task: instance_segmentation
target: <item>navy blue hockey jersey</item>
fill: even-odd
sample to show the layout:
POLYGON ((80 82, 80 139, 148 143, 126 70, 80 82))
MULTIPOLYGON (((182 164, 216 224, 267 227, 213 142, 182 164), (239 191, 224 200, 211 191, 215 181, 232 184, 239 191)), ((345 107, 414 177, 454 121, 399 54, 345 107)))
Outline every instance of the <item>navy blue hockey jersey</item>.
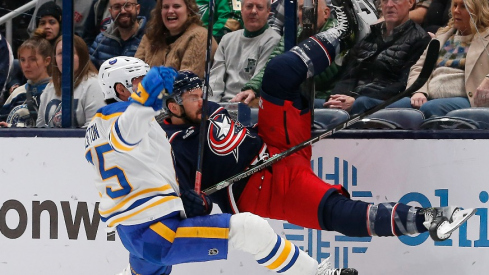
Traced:
MULTIPOLYGON (((208 120, 206 126, 207 135, 204 150, 204 158, 202 172, 202 190, 245 170, 251 164, 256 161, 265 150, 265 146, 262 140, 258 135, 258 128, 245 127, 231 118, 226 109, 214 102, 208 101, 208 120)), ((172 125, 167 118, 161 125, 167 134, 175 156, 175 168, 181 189, 189 188, 193 189, 194 186, 198 155, 200 124, 194 124, 172 125)), ((217 196, 212 196, 213 200, 218 203, 223 211, 221 189, 217 196)))

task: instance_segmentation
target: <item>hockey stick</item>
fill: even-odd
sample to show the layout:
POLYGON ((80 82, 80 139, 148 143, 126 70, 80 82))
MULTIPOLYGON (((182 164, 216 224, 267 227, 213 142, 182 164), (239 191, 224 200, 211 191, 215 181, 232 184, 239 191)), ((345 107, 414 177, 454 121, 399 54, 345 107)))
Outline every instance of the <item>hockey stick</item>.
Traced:
POLYGON ((199 139, 198 153, 197 168, 195 177, 195 181, 194 190, 198 193, 200 193, 201 189, 202 172, 205 142, 206 131, 204 130, 206 123, 207 106, 209 86, 209 78, 211 63, 212 40, 213 36, 213 24, 214 4, 214 0, 209 0, 209 16, 207 44, 207 50, 206 55, 204 76, 203 99, 203 103, 202 108, 200 128, 199 139))
MULTIPOLYGON (((317 29, 318 3, 318 2, 323 0, 315 0, 314 2, 311 0, 304 0, 302 10, 302 21, 303 29, 300 38, 299 42, 312 36, 316 33, 317 29)), ((303 94, 309 101, 309 106, 311 118, 311 127, 315 126, 314 125, 314 109, 315 89, 315 85, 314 78, 309 78, 302 84, 303 90, 303 94)))
POLYGON ((440 42, 437 40, 432 40, 428 46, 425 62, 419 75, 413 84, 404 91, 376 106, 368 110, 361 114, 354 115, 348 120, 328 129, 322 133, 312 138, 271 157, 262 163, 225 180, 220 182, 215 185, 210 187, 203 191, 207 195, 211 194, 230 185, 230 184, 250 176, 259 171, 304 148, 320 140, 332 135, 338 131, 343 129, 355 123, 369 115, 385 107, 406 96, 411 94, 421 88, 429 78, 437 60, 438 56, 440 42))

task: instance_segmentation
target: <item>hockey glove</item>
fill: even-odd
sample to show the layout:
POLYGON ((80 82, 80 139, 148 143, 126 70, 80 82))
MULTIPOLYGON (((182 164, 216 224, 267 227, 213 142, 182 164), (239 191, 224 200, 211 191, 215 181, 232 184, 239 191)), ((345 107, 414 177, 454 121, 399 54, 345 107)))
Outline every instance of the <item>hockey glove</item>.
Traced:
POLYGON ((212 202, 210 198, 203 193, 198 194, 193 190, 186 190, 181 195, 182 202, 183 200, 184 209, 188 218, 197 216, 208 215, 212 210, 212 202))
POLYGON ((159 66, 151 68, 141 82, 139 83, 137 91, 131 94, 130 101, 136 103, 138 103, 144 106, 152 107, 156 111, 162 109, 164 93, 171 94, 173 90, 173 83, 175 78, 177 74, 176 70, 169 67, 159 66))

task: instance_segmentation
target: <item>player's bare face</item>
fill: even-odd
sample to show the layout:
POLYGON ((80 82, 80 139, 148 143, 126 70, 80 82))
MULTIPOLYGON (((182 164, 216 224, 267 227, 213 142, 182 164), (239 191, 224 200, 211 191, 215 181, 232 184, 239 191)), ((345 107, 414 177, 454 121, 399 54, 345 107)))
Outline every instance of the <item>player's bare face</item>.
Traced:
POLYGON ((183 93, 182 96, 182 104, 184 108, 186 114, 186 118, 192 122, 195 123, 199 123, 202 117, 202 115, 203 93, 201 88, 198 88, 191 91, 183 93))

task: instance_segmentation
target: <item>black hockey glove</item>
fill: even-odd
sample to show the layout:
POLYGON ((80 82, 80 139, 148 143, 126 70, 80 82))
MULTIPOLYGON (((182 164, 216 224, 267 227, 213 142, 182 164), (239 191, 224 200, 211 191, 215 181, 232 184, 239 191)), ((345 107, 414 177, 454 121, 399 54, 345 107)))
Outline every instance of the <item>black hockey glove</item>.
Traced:
POLYGON ((208 215, 212 210, 212 205, 213 205, 211 200, 208 196, 203 193, 198 194, 193 190, 186 190, 181 195, 182 202, 183 200, 184 209, 188 218, 197 216, 208 215))

